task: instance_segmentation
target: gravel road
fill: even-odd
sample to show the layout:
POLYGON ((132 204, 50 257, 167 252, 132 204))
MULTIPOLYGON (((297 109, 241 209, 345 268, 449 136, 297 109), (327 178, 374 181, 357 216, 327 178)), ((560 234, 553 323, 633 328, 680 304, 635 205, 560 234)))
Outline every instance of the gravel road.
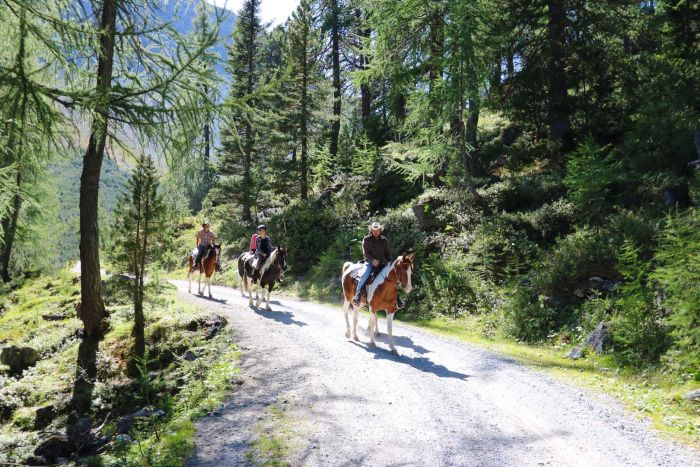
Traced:
MULTIPOLYGON (((197 422, 196 450, 188 465, 197 466, 250 465, 252 444, 262 436, 280 438, 287 447, 286 460, 292 465, 353 465, 580 466, 700 466, 700 453, 662 438, 643 422, 626 413, 619 404, 479 348, 395 321, 394 336, 399 356, 390 355, 385 337, 379 337, 377 348, 367 348, 365 329, 367 318, 362 316, 358 330, 362 343, 346 340, 344 320, 339 309, 292 299, 272 297, 272 312, 249 307, 236 289, 212 286, 214 300, 187 295, 187 281, 173 281, 185 298, 227 316, 242 350, 241 367, 243 384, 235 386, 231 400, 216 413, 197 422)), ((385 320, 380 319, 380 333, 386 330, 385 320)))

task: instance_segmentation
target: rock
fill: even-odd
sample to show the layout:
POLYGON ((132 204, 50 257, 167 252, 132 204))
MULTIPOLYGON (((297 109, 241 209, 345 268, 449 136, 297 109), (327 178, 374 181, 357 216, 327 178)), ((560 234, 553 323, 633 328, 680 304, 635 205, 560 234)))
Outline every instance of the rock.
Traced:
POLYGON ((583 357, 583 347, 581 346, 576 346, 567 354, 565 358, 574 359, 579 359, 583 357))
POLYGON ((166 414, 163 410, 155 410, 151 407, 144 407, 131 414, 121 417, 117 421, 117 434, 128 434, 135 424, 138 418, 143 418, 160 417, 166 414))
POLYGON ((30 347, 23 347, 11 346, 3 348, 0 354, 0 363, 4 364, 10 367, 10 372, 14 374, 21 373, 23 370, 36 364, 39 358, 39 356, 36 350, 30 347))
POLYGON ((437 226, 437 220, 433 213, 435 209, 442 205, 442 201, 436 199, 432 197, 424 197, 411 208, 415 216, 418 220, 422 229, 427 231, 434 230, 437 226))
POLYGON ((68 314, 62 314, 58 313, 60 314, 48 314, 42 315, 42 319, 46 321, 59 321, 64 320, 68 318, 68 314))
POLYGON ((574 291, 574 295, 579 298, 584 298, 585 296, 584 290, 580 288, 576 288, 574 291))
POLYGON ((700 402, 700 389, 696 389, 696 390, 687 393, 682 397, 685 399, 693 401, 700 402))
POLYGON ((214 337, 224 327, 228 324, 227 320, 224 316, 218 315, 208 315, 210 316, 200 317, 194 319, 188 323, 187 328, 190 331, 195 331, 201 328, 205 328, 205 340, 208 340, 214 337))
POLYGON ((198 357, 193 351, 189 350, 187 350, 183 355, 183 357, 182 358, 187 361, 193 361, 197 359, 198 357))
POLYGON ((611 344, 611 339, 609 331, 609 324, 605 322, 600 322, 592 332, 588 336, 585 343, 587 347, 592 348, 598 355, 602 355, 607 348, 611 344))
POLYGON ((508 127, 503 130, 501 134, 501 143, 505 146, 510 146, 517 138, 517 133, 514 128, 510 127, 508 127))
POLYGON ((35 450, 34 455, 40 458, 44 458, 51 463, 55 462, 59 458, 65 458, 70 457, 75 450, 75 444, 69 441, 68 437, 63 435, 53 435, 40 443, 35 450))
POLYGON ((587 284, 587 288, 595 290, 601 292, 610 293, 614 291, 618 288, 621 283, 620 281, 615 281, 601 277, 597 276, 593 276, 588 279, 587 284))
POLYGON ((76 423, 69 425, 66 429, 67 434, 70 441, 77 445, 80 444, 85 444, 92 435, 91 431, 92 423, 90 417, 81 417, 76 423))
POLYGON ((49 405, 42 407, 30 407, 17 409, 13 415, 12 424, 23 430, 37 430, 42 429, 49 425, 53 419, 55 414, 54 405, 49 405))

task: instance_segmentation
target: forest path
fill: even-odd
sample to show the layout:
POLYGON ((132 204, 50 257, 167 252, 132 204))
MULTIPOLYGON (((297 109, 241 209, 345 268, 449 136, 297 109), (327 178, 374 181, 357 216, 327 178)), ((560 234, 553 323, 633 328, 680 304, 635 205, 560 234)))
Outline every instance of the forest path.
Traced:
MULTIPOLYGON (((345 325, 340 309, 293 299, 272 297, 272 311, 248 307, 248 301, 235 289, 212 285, 214 300, 187 294, 187 281, 173 281, 183 298, 227 317, 242 351, 241 364, 242 385, 236 385, 230 400, 221 410, 197 422, 196 450, 188 465, 199 466, 255 464, 252 445, 293 465, 358 465, 579 466, 700 466, 700 453, 662 438, 644 423, 627 413, 619 403, 565 383, 513 361, 474 346, 395 321, 394 336, 399 356, 390 355, 384 333, 375 348, 368 348, 363 315, 358 327, 361 343, 349 341, 344 337, 345 325)), ((386 330, 385 320, 380 319, 380 333, 386 330)))

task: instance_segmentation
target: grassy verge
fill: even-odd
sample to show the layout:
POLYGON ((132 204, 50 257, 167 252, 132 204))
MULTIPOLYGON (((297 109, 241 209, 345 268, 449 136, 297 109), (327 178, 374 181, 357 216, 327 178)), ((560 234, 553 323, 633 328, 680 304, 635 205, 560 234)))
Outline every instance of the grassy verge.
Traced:
MULTIPOLYGON (((146 308, 147 358, 142 364, 138 378, 128 376, 127 365, 133 343, 131 335, 133 311, 123 290, 111 279, 106 282, 105 295, 110 318, 110 329, 100 344, 97 356, 98 376, 93 389, 93 427, 107 420, 99 435, 110 438, 106 450, 100 454, 79 461, 91 465, 182 465, 193 447, 194 420, 218 407, 226 397, 237 374, 238 350, 234 344, 232 331, 226 326, 221 326, 221 318, 195 306, 177 300, 175 288, 152 279, 146 308), (159 416, 141 419, 126 433, 117 434, 118 419, 143 407, 161 411, 159 416), (211 324, 217 320, 217 330, 213 333, 211 324)), ((0 345, 32 346, 40 356, 36 365, 15 376, 0 369, 0 463, 22 463, 33 454, 35 445, 51 433, 65 433, 69 416, 82 324, 75 316, 75 306, 79 298, 79 283, 70 271, 63 271, 55 276, 34 279, 14 288, 0 291, 0 345), (48 408, 51 415, 39 421, 38 409, 48 408)))

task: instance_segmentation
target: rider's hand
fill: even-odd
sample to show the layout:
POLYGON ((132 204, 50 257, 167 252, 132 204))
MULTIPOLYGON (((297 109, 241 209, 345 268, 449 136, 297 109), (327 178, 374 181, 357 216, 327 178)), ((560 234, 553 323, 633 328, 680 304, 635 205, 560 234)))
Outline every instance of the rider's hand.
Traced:
POLYGON ((373 261, 372 259, 372 265, 375 267, 379 266, 379 262, 380 263, 378 259, 374 259, 373 261))

